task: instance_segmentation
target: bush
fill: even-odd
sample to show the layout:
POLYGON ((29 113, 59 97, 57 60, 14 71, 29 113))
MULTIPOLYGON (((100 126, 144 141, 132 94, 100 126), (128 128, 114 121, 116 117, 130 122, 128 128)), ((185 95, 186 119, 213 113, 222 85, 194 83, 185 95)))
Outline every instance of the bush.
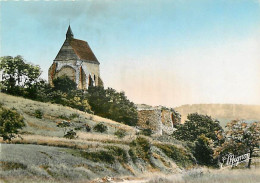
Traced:
POLYGON ((53 80, 54 90, 59 90, 66 93, 67 92, 71 91, 72 90, 76 90, 77 88, 77 84, 67 76, 65 75, 62 76, 57 78, 53 80))
POLYGON ((76 137, 76 132, 75 132, 72 130, 68 131, 64 136, 66 138, 71 139, 75 139, 76 137))
POLYGON ((147 136, 151 136, 152 134, 152 130, 150 129, 142 129, 140 133, 141 134, 147 136))
POLYGON ((88 133, 89 132, 91 131, 91 127, 87 124, 85 125, 85 129, 88 133))
POLYGON ((74 130, 79 131, 77 130, 82 130, 84 128, 82 127, 75 127, 74 130))
POLYGON ((129 153, 133 161, 135 162, 137 158, 140 158, 146 161, 150 161, 151 147, 150 143, 149 142, 146 138, 140 137, 138 137, 130 143, 130 148, 129 153))
POLYGON ((194 155, 198 162, 198 164, 205 165, 209 166, 217 163, 218 162, 214 161, 213 156, 214 153, 213 148, 211 145, 213 143, 209 142, 212 141, 208 138, 203 134, 204 135, 199 136, 195 143, 194 154, 194 155))
POLYGON ((94 129, 95 132, 99 132, 102 133, 107 131, 108 130, 107 126, 106 126, 102 123, 98 123, 100 124, 95 125, 93 129, 94 129))
POLYGON ((37 111, 36 109, 34 113, 36 118, 42 119, 43 115, 43 112, 41 110, 37 109, 37 111))
POLYGON ((86 158, 95 162, 107 163, 112 164, 118 161, 122 163, 127 163, 128 161, 128 159, 127 154, 125 150, 117 146, 106 146, 105 149, 107 150, 103 150, 92 152, 81 151, 80 154, 82 157, 86 158))
POLYGON ((177 146, 166 144, 155 144, 155 146, 162 150, 166 155, 174 160, 178 166, 185 167, 187 167, 193 164, 193 160, 192 155, 188 153, 185 149, 176 147, 177 146))
POLYGON ((120 129, 118 130, 113 134, 119 138, 122 138, 126 136, 126 130, 122 129, 120 129))
POLYGON ((79 114, 75 113, 74 113, 70 115, 69 118, 69 119, 73 120, 72 119, 80 117, 79 116, 79 114))
POLYGON ((1 106, 0 107, 0 136, 3 137, 3 140, 10 140, 15 137, 15 134, 17 134, 19 129, 20 129, 25 126, 24 119, 20 114, 13 110, 7 109, 1 106))
POLYGON ((113 154, 109 151, 108 151, 100 150, 102 151, 94 152, 89 152, 81 151, 81 156, 87 159, 91 160, 95 162, 103 162, 107 163, 112 164, 115 162, 115 158, 113 154))
POLYGON ((67 129, 67 127, 70 127, 70 122, 68 121, 63 120, 65 121, 59 122, 57 123, 57 127, 59 127, 63 128, 64 132, 64 135, 66 133, 67 129))

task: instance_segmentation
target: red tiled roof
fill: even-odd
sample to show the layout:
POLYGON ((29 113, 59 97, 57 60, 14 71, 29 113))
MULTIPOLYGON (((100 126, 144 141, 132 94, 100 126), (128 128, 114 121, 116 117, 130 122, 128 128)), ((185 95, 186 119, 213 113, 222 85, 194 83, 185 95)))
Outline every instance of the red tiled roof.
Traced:
POLYGON ((97 59, 89 46, 88 43, 82 40, 78 40, 78 39, 71 38, 69 41, 69 43, 75 52, 78 57, 83 60, 97 62, 95 63, 99 63, 97 59))

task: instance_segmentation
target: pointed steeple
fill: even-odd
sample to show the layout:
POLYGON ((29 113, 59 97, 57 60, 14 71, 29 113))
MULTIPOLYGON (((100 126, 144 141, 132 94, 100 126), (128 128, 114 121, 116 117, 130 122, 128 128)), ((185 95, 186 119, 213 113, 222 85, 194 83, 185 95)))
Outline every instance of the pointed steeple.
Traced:
POLYGON ((70 39, 75 37, 74 36, 71 29, 70 25, 69 25, 66 35, 66 39, 70 39))

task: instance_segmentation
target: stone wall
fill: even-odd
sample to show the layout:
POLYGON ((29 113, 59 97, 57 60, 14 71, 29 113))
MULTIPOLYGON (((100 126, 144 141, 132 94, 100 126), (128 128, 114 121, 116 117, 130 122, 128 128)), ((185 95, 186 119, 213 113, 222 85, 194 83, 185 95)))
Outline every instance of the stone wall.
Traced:
POLYGON ((181 119, 180 120, 180 115, 175 111, 173 109, 169 109, 161 106, 156 107, 146 106, 145 108, 139 107, 138 110, 138 126, 144 129, 151 129, 155 135, 170 134, 172 134, 175 129, 174 126, 175 124, 180 123, 181 119))
POLYGON ((151 109, 153 110, 139 110, 138 113, 138 126, 144 129, 151 129, 154 133, 158 134, 162 134, 162 128, 160 127, 161 123, 161 111, 159 110, 155 110, 151 109))
POLYGON ((67 66, 62 67, 56 74, 55 73, 54 79, 58 77, 60 77, 64 75, 68 76, 69 78, 75 82, 76 82, 76 73, 75 69, 71 68, 73 67, 67 66))

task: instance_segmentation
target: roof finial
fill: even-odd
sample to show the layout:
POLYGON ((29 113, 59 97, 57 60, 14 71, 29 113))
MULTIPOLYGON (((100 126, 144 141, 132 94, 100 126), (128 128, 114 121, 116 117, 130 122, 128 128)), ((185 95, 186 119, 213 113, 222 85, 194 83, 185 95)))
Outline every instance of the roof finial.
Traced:
POLYGON ((74 38, 74 36, 71 29, 70 24, 69 26, 66 34, 66 38, 69 39, 74 38))

